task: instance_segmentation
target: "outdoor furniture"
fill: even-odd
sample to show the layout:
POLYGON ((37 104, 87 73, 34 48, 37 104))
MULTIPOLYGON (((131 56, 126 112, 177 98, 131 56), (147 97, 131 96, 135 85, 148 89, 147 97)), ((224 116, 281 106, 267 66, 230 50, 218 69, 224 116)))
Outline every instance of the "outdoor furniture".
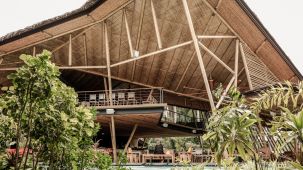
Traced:
POLYGON ((98 97, 99 97, 98 103, 100 103, 98 104, 102 106, 107 105, 106 95, 104 93, 100 93, 98 97))
POLYGON ((118 93, 118 101, 117 101, 120 106, 120 104, 124 105, 125 103, 125 93, 118 93))
POLYGON ((89 98, 90 105, 95 106, 97 102, 97 98, 96 94, 91 94, 90 93, 89 98))
MULTIPOLYGON (((112 93, 111 97, 112 95, 112 101, 113 105, 116 105, 117 104, 116 97, 116 93, 112 93)), ((110 100, 109 99, 109 101, 110 101, 110 100)))
POLYGON ((137 102, 135 98, 135 92, 128 92, 127 95, 127 101, 128 103, 126 104, 137 104, 137 102))
POLYGON ((171 159, 172 163, 176 162, 175 161, 175 157, 174 154, 143 154, 142 157, 142 162, 145 163, 150 162, 150 163, 155 160, 157 160, 161 162, 167 161, 165 162, 169 163, 171 159))
POLYGON ((192 160, 192 153, 186 152, 179 152, 178 154, 178 158, 180 159, 177 159, 181 162, 191 162, 192 160))
POLYGON ((130 148, 128 148, 127 153, 127 159, 129 163, 140 163, 141 159, 140 160, 141 156, 141 152, 135 151, 134 151, 130 148))

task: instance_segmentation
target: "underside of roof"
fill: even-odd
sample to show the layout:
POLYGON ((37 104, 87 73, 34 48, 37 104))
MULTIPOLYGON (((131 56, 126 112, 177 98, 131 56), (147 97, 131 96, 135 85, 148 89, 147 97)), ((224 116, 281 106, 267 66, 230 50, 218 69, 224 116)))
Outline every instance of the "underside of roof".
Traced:
MULTIPOLYGON (((0 84, 6 84, 6 75, 22 64, 18 57, 22 53, 31 54, 40 52, 45 48, 53 53, 52 60, 59 66, 66 69, 73 69, 68 71, 63 71, 64 75, 79 72, 107 77, 107 69, 106 54, 109 54, 112 79, 147 87, 162 87, 168 92, 198 99, 207 99, 207 85, 212 90, 222 84, 225 88, 235 80, 234 73, 237 69, 237 85, 244 91, 249 90, 284 80, 297 81, 302 79, 301 75, 278 45, 242 0, 188 0, 188 6, 194 29, 199 42, 207 83, 197 54, 189 24, 182 0, 109 0, 105 1, 99 0, 90 0, 82 7, 76 10, 10 34, 0 38, 0 84), (107 33, 108 43, 106 43, 105 31, 107 33)), ((78 82, 85 82, 89 76, 83 75, 74 79, 78 82)))

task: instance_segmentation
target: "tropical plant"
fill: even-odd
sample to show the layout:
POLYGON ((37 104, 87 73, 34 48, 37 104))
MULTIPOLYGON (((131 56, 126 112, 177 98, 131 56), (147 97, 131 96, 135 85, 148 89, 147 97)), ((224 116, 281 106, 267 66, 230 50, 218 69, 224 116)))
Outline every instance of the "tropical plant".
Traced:
POLYGON ((244 160, 258 159, 253 146, 253 142, 250 137, 251 133, 250 128, 257 122, 257 118, 253 113, 246 109, 243 104, 244 100, 241 94, 237 90, 233 89, 229 94, 233 100, 229 104, 222 108, 215 111, 209 120, 209 123, 207 127, 207 133, 203 137, 204 143, 208 143, 208 147, 215 152, 215 159, 218 164, 221 165, 221 160, 228 157, 232 162, 235 157, 235 153, 237 150, 238 155, 244 160))
POLYGON ((303 159, 302 152, 303 150, 298 151, 297 148, 298 144, 302 150, 303 144, 303 86, 303 82, 299 82, 298 84, 293 84, 289 82, 285 82, 284 84, 280 83, 276 85, 271 86, 269 89, 263 90, 257 98, 255 98, 251 108, 257 114, 263 111, 267 111, 272 113, 273 119, 272 121, 268 123, 271 127, 272 135, 281 136, 283 139, 283 143, 275 149, 277 153, 275 154, 279 155, 278 151, 285 147, 289 143, 294 143, 295 147, 296 159, 303 165, 303 159))
POLYGON ((15 142, 16 144, 16 157, 14 165, 16 169, 25 169, 29 167, 37 170, 38 162, 43 162, 48 165, 51 169, 68 169, 77 167, 84 168, 85 161, 84 156, 93 143, 92 138, 100 127, 94 123, 95 117, 95 112, 89 109, 77 106, 77 95, 73 89, 67 86, 59 80, 60 71, 50 60, 51 55, 49 51, 44 51, 37 56, 21 55, 20 59, 24 61, 25 65, 19 68, 16 72, 9 75, 8 77, 12 82, 12 87, 2 89, 7 91, 0 96, 0 107, 1 115, 0 119, 8 120, 8 124, 0 125, 0 135, 5 134, 5 138, 1 138, 1 144, 15 142), (25 153, 20 154, 21 143, 25 153), (13 136, 16 141, 11 141, 13 136), (6 135, 9 131, 11 133, 6 135), (8 131, 3 130, 8 129, 8 131))

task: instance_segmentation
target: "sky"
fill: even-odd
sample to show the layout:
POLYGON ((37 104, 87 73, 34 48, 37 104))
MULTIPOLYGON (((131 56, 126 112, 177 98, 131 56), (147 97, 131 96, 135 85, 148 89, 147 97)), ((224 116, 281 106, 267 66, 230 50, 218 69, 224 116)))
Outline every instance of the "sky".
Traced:
MULTIPOLYGON (((303 44, 301 43, 303 39, 303 19, 301 18, 303 15, 303 10, 301 9, 303 5, 303 0, 244 0, 254 12, 286 53, 302 74, 303 72, 303 57, 302 52, 303 44)), ((0 0, 0 19, 1 23, 0 28, 0 37, 10 32, 15 31, 39 22, 78 8, 85 3, 86 0, 0 0)))

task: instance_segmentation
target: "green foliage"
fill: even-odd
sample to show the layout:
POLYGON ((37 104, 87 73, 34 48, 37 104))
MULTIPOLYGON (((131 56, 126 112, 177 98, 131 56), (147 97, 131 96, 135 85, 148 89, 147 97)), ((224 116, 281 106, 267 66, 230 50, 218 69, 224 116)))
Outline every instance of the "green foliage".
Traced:
POLYGON ((276 109, 281 110, 278 108, 283 107, 288 108, 289 110, 293 112, 297 112, 303 109, 303 102, 302 104, 303 96, 303 82, 299 82, 298 84, 293 84, 287 81, 284 84, 280 83, 274 86, 271 86, 269 89, 262 91, 258 97, 254 99, 254 102, 250 108, 258 114, 261 110, 269 110, 276 109))
MULTIPOLYGON (((275 148, 276 155, 279 155, 279 151, 283 148, 289 143, 299 144, 301 149, 303 145, 303 102, 302 104, 303 96, 303 82, 299 82, 298 84, 293 84, 289 82, 285 82, 284 84, 280 84, 273 86, 266 90, 262 91, 258 97, 254 99, 251 109, 257 114, 265 110, 272 112, 273 117, 273 121, 269 122, 271 129, 272 135, 281 136, 283 140, 282 139, 282 143, 275 148)), ((302 164, 303 162, 302 150, 300 151, 295 151, 297 160, 299 162, 302 164)))
POLYGON ((243 104, 244 100, 239 92, 233 89, 230 94, 233 101, 223 108, 219 109, 214 112, 209 120, 209 123, 207 127, 208 132, 203 136, 203 140, 207 143, 209 148, 215 152, 215 159, 220 166, 222 158, 229 156, 228 157, 233 159, 235 156, 235 151, 237 151, 240 157, 245 160, 249 160, 255 157, 255 152, 253 146, 253 142, 250 137, 251 132, 250 127, 254 125, 257 121, 256 116, 249 111, 250 110, 245 109, 243 104))
POLYGON ((16 72, 9 75, 8 78, 12 81, 13 87, 8 89, 5 94, 0 96, 0 108, 1 114, 0 121, 6 122, 0 125, 1 145, 3 151, 3 144, 11 143, 14 136, 18 151, 23 142, 25 148, 32 148, 32 154, 27 154, 19 155, 19 152, 16 152, 16 156, 15 169, 20 169, 28 167, 29 162, 29 166, 36 170, 38 162, 43 162, 51 167, 49 169, 56 169, 59 167, 62 169, 70 169, 71 167, 83 169, 85 163, 84 158, 93 143, 92 138, 100 127, 94 123, 95 117, 95 111, 82 107, 77 107, 77 95, 73 89, 67 86, 59 80, 60 73, 58 69, 50 60, 51 55, 49 51, 44 51, 35 57, 28 55, 21 55, 20 59, 24 61, 25 65, 19 68, 16 72))

